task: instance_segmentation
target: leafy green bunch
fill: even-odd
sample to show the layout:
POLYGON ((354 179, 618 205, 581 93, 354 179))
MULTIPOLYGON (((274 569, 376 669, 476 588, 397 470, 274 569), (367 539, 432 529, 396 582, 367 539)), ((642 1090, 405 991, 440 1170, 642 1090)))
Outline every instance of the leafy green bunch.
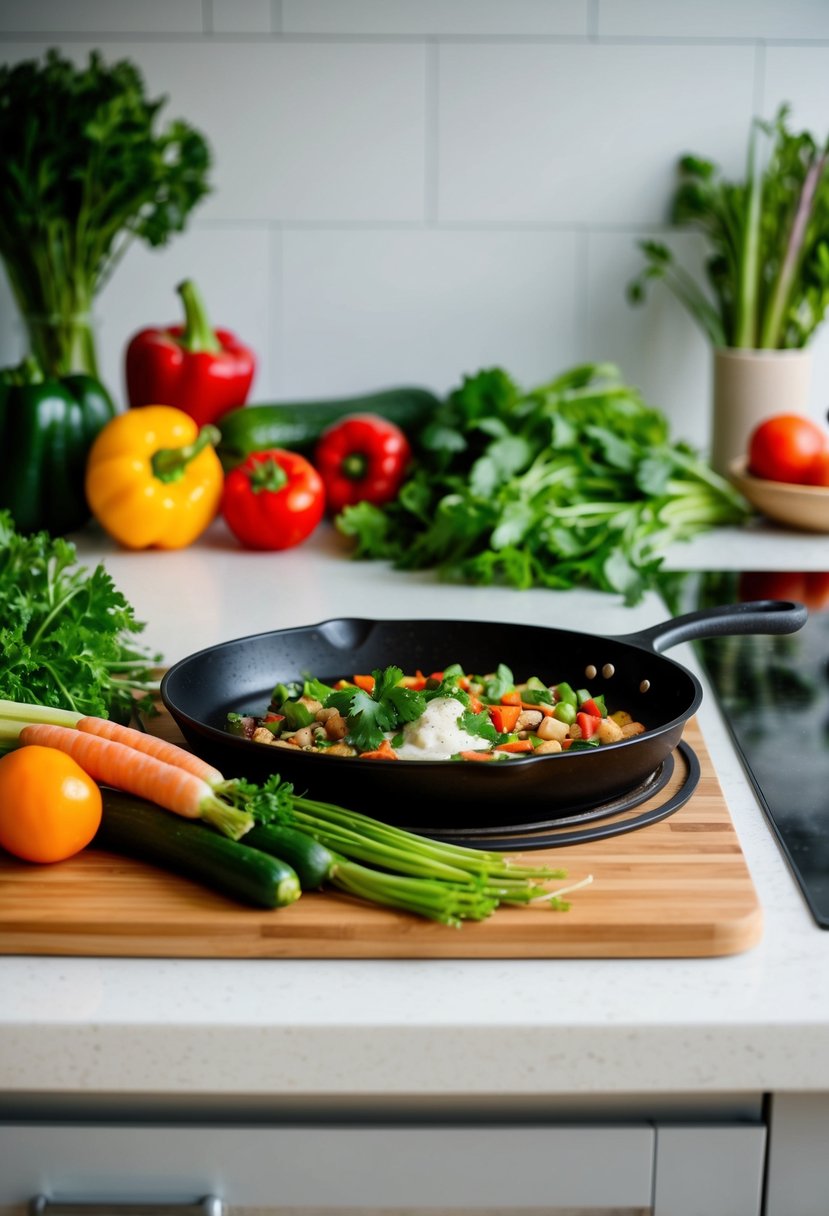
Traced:
POLYGON ((135 636, 145 628, 102 565, 91 571, 77 564, 75 546, 61 538, 51 538, 46 531, 23 536, 15 530, 9 511, 0 511, 0 653, 0 697, 8 700, 43 705, 126 721, 135 707, 153 713, 152 696, 158 685, 152 680, 152 658, 136 644, 135 636))
POLYGON ((439 568, 445 577, 480 584, 504 583, 517 587, 567 588, 583 584, 623 594, 628 602, 636 602, 653 581, 668 546, 712 525, 740 521, 747 515, 744 501, 685 444, 670 441, 666 417, 621 381, 617 369, 608 365, 586 365, 572 369, 546 385, 526 394, 501 368, 490 369, 465 379, 420 435, 422 455, 396 500, 381 508, 364 502, 348 507, 337 519, 338 530, 355 540, 355 557, 387 560, 402 569, 439 568))
POLYGON ((692 315, 715 346, 755 349, 798 348, 804 346, 824 319, 829 303, 829 142, 819 146, 809 132, 792 133, 787 126, 788 107, 782 106, 773 122, 754 121, 750 138, 745 181, 728 182, 715 162, 687 154, 679 161, 679 180, 672 207, 673 223, 703 233, 710 248, 705 267, 710 295, 678 264, 666 244, 650 239, 639 244, 647 261, 644 270, 627 288, 630 301, 642 302, 650 281, 663 280, 692 315))
POLYGON ((209 149, 201 133, 181 120, 159 129, 157 119, 166 98, 149 100, 138 68, 127 59, 106 66, 97 50, 90 54, 87 67, 79 67, 52 48, 43 58, 0 67, 0 251, 18 307, 27 323, 32 349, 47 373, 59 375, 75 370, 98 374, 89 317, 93 299, 135 238, 159 248, 185 227, 189 213, 208 190, 209 149))

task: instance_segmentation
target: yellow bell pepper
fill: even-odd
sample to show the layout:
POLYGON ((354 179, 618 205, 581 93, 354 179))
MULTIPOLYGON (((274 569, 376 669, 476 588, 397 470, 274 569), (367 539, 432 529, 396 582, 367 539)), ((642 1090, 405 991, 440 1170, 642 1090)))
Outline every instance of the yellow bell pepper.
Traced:
POLYGON ((104 529, 123 546, 132 549, 176 549, 188 546, 208 527, 218 511, 223 487, 223 469, 213 446, 221 438, 216 427, 206 426, 200 430, 190 415, 164 404, 132 409, 113 418, 99 433, 90 450, 86 466, 85 489, 90 510, 104 529))

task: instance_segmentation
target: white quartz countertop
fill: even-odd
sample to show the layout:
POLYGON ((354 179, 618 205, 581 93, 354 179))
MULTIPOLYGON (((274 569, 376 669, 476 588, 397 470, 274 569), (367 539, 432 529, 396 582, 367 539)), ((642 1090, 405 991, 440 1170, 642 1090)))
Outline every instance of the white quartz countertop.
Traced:
MULTIPOLYGON (((775 1090, 829 1090, 829 933, 817 929, 788 870, 729 743, 712 697, 707 697, 698 716, 766 916, 762 942, 745 954, 712 960, 486 961, 195 961, 0 957, 0 1094, 40 1095, 114 1094, 315 1099, 413 1098, 757 1092, 775 1090)), ((327 525, 302 547, 276 555, 244 552, 218 524, 201 542, 179 553, 119 552, 94 530, 74 538, 84 565, 103 560, 147 627, 144 638, 171 663, 190 652, 234 637, 345 615, 521 620, 609 634, 627 634, 664 618, 667 612, 655 594, 633 609, 602 593, 469 588, 351 560, 327 525)), ((719 530, 673 551, 670 568, 829 569, 828 538, 760 527, 749 530, 719 530)), ((681 646, 670 655, 694 667, 690 648, 681 646)))

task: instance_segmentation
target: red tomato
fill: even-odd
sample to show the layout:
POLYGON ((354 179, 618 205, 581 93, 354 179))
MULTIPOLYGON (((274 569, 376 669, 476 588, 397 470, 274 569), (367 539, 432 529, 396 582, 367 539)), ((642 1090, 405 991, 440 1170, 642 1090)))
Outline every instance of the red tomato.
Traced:
POLYGON ((307 538, 321 521, 325 507, 325 492, 320 476, 308 461, 299 454, 281 449, 269 449, 251 453, 243 462, 227 474, 224 483, 221 511, 228 526, 239 541, 247 547, 262 550, 279 550, 293 547, 307 538))
POLYGON ((810 483, 818 486, 829 487, 829 447, 826 448, 816 459, 811 468, 810 483))
POLYGON ((748 464, 749 472, 758 477, 789 483, 808 484, 816 461, 827 448, 827 436, 821 428, 807 418, 794 414, 780 414, 767 419, 756 427, 749 440, 748 464))
POLYGON ((809 610, 816 611, 829 606, 829 573, 816 571, 804 572, 776 571, 772 572, 746 572, 740 575, 738 597, 741 602, 768 599, 792 601, 803 603, 809 610))

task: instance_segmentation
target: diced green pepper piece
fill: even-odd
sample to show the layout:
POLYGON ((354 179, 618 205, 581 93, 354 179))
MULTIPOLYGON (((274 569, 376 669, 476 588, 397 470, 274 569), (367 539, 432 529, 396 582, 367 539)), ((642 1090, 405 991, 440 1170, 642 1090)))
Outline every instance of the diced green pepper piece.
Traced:
POLYGON ((570 726, 575 721, 577 713, 577 708, 575 704, 568 701, 560 701, 556 706, 554 710, 554 717, 570 726))
POLYGON ((563 682, 555 686, 556 695, 559 703, 564 703, 569 704, 575 707, 578 703, 577 693, 568 682, 563 682))
POLYGON ((293 682, 289 684, 279 683, 274 687, 271 696, 271 707, 277 712, 282 712, 283 705, 287 702, 297 700, 303 693, 303 686, 297 682, 293 682))
POLYGON ((588 689, 578 689, 576 692, 578 706, 580 707, 588 700, 590 700, 592 695, 588 689))
POLYGON ((280 710, 284 717, 284 721, 277 724, 282 730, 296 730, 311 724, 315 719, 307 707, 299 701, 285 701, 280 710))
POLYGON ((244 720, 241 714, 233 712, 228 712, 226 719, 226 729, 230 734, 242 737, 246 735, 244 720))

